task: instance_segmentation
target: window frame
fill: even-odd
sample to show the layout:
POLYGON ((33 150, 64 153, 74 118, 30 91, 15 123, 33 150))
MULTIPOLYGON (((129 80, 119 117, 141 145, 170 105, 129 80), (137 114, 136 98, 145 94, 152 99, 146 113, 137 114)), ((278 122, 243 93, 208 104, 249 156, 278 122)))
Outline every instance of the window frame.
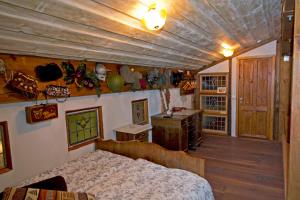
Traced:
POLYGON ((67 135, 68 149, 68 151, 71 151, 82 147, 96 142, 99 139, 103 139, 103 125, 102 110, 102 106, 97 106, 99 107, 90 107, 81 109, 71 110, 65 112, 65 118, 67 135), (73 145, 70 144, 70 134, 69 130, 68 121, 67 117, 73 113, 74 114, 82 113, 87 112, 92 110, 96 110, 97 111, 98 121, 98 134, 96 138, 91 138, 73 145))
POLYGON ((6 121, 1 121, 0 124, 1 128, 2 126, 3 132, 4 145, 3 154, 5 151, 5 154, 6 166, 2 168, 0 168, 0 174, 5 173, 12 170, 13 169, 11 153, 10 143, 9 139, 8 126, 8 122, 6 121))

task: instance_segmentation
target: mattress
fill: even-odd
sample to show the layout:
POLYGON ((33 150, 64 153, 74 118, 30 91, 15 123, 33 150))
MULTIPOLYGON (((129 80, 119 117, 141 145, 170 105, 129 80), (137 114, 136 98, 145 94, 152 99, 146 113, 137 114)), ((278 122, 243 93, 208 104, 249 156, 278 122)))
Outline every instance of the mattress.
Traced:
POLYGON ((184 170, 167 168, 142 159, 134 160, 130 158, 105 151, 98 150, 79 158, 68 162, 59 167, 49 170, 22 182, 20 186, 26 185, 52 177, 59 175, 64 177, 68 187, 68 191, 79 192, 87 192, 95 195, 96 199, 114 200, 123 199, 129 200, 146 199, 165 199, 176 200, 182 199, 205 200, 213 200, 214 198, 210 185, 205 179, 193 173, 184 170))

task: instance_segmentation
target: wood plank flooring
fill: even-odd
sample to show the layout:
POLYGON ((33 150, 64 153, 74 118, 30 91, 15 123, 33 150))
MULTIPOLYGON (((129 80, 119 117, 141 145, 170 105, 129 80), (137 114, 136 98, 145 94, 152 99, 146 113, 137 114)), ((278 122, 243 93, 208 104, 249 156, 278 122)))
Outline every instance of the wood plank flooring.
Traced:
POLYGON ((239 138, 216 136, 206 136, 204 141, 196 151, 189 151, 189 153, 195 156, 205 158, 206 160, 206 178, 212 186, 214 194, 216 200, 284 200, 284 183, 283 174, 282 153, 281 144, 277 142, 263 140, 244 138, 239 138))

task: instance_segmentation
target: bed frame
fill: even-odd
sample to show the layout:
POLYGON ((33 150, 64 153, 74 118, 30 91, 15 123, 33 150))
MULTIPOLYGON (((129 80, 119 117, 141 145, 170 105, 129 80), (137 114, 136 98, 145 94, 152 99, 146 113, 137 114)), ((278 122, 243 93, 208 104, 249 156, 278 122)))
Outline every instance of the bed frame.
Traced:
POLYGON ((156 144, 137 141, 129 141, 123 142, 111 140, 102 141, 104 140, 98 140, 96 143, 96 149, 100 149, 135 159, 142 158, 160 165, 170 168, 176 168, 186 170, 195 173, 200 176, 204 177, 205 164, 205 160, 203 159, 191 156, 186 153, 182 151, 174 151, 168 150, 156 144))

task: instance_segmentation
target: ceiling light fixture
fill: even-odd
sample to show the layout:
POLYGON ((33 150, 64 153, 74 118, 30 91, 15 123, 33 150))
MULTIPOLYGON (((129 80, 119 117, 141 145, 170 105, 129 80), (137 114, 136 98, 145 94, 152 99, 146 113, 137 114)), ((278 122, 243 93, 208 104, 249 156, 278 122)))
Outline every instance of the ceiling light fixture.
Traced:
POLYGON ((225 57, 229 57, 233 55, 234 51, 233 49, 225 49, 223 50, 223 54, 225 57))
POLYGON ((225 43, 222 43, 221 45, 224 49, 222 52, 222 54, 226 57, 231 57, 233 54, 234 53, 234 49, 229 45, 225 43))
POLYGON ((167 10, 162 7, 155 3, 149 6, 147 11, 144 16, 142 20, 142 22, 148 30, 160 30, 164 25, 166 21, 166 15, 167 15, 166 11, 167 10))

